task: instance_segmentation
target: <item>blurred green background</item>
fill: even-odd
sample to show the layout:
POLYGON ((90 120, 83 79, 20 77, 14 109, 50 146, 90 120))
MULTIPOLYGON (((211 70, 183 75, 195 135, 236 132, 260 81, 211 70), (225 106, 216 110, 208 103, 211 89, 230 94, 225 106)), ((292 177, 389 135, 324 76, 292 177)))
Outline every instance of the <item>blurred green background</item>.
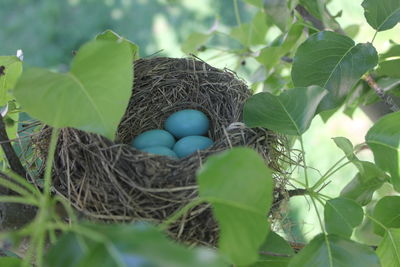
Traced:
MULTIPOLYGON (((217 67, 227 67, 236 71, 240 77, 246 80, 249 85, 256 80, 257 62, 248 59, 243 65, 242 58, 231 51, 240 51, 241 47, 240 42, 227 38, 232 28, 238 26, 238 19, 234 13, 234 0, 59 0, 0 0, 0 55, 14 55, 17 49, 23 49, 26 64, 61 70, 67 70, 73 51, 78 49, 81 44, 95 37, 95 35, 107 29, 111 29, 136 43, 140 46, 140 53, 143 58, 154 54, 166 56, 179 57, 185 56, 180 47, 193 32, 209 33, 217 30, 204 52, 197 54, 200 58, 217 67)), ((331 138, 337 136, 345 136, 355 144, 362 143, 365 135, 372 123, 361 110, 356 110, 352 119, 338 111, 326 124, 318 117, 314 120, 310 129, 304 136, 308 164, 323 173, 343 155, 336 147, 331 138)), ((298 241, 309 240, 320 231, 314 210, 304 197, 294 197, 288 205, 289 213, 281 214, 288 219, 283 222, 289 238, 298 241)), ((361 4, 362 0, 331 0, 328 6, 334 15, 342 9, 342 16, 337 19, 343 28, 359 26, 359 30, 354 37, 357 42, 371 42, 374 32, 365 21, 361 4)), ((356 169, 349 165, 333 176, 332 181, 323 191, 327 195, 336 196, 340 190, 356 174, 356 169)), ((399 26, 391 30, 379 33, 373 44, 379 52, 384 52, 390 45, 389 39, 400 43, 399 26)), ((257 12, 257 8, 239 0, 237 1, 240 19, 244 23, 249 22, 257 12)), ((276 26, 267 26, 265 45, 281 33, 276 26)), ((372 154, 364 150, 359 156, 365 160, 372 160, 372 154)), ((376 237, 372 235, 362 241, 372 244, 376 242, 376 237)), ((311 171, 311 179, 316 180, 318 176, 318 171, 311 171)), ((293 174, 301 179, 301 172, 293 174)))

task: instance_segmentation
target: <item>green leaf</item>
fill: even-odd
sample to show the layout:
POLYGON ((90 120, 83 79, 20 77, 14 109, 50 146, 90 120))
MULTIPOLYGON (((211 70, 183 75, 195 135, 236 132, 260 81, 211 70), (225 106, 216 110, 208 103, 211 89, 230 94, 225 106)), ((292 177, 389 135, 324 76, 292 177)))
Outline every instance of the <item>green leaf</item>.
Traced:
POLYGON ((299 0, 299 4, 300 4, 312 15, 320 20, 324 19, 323 18, 323 14, 322 16, 321 11, 323 8, 323 2, 319 0, 299 0))
POLYGON ((230 35, 233 38, 239 41, 243 45, 247 47, 254 45, 261 45, 265 44, 265 39, 268 28, 265 15, 263 12, 258 12, 253 18, 252 23, 244 23, 239 26, 232 28, 230 35))
MULTIPOLYGON (((400 228, 400 196, 385 196, 379 200, 374 209, 373 213, 373 217, 377 220, 383 225, 388 228, 400 228)), ((374 232, 379 235, 383 236, 385 232, 385 229, 377 223, 374 223, 374 232)))
POLYGON ((318 108, 318 113, 324 110, 333 109, 341 105, 352 88, 361 77, 365 73, 376 65, 378 61, 377 53, 374 47, 370 44, 355 44, 351 38, 332 32, 324 31, 313 34, 303 43, 299 47, 295 55, 291 73, 293 82, 295 86, 302 87, 313 85, 318 85, 330 91, 321 102, 318 108))
POLYGON ((269 227, 267 217, 272 201, 273 182, 271 172, 263 160, 258 153, 248 148, 233 148, 233 149, 215 156, 209 157, 206 163, 200 171, 198 175, 199 193, 201 198, 205 199, 212 204, 213 213, 219 224, 220 230, 219 247, 222 253, 228 256, 234 264, 241 266, 250 264, 256 261, 258 257, 258 250, 265 239, 269 231, 269 227))
POLYGON ((379 55, 380 60, 389 58, 394 57, 400 57, 400 45, 392 45, 388 50, 388 51, 379 55))
POLYGON ((399 125, 400 117, 400 111, 386 115, 378 120, 368 132, 365 138, 368 145, 372 150, 376 164, 383 170, 389 172, 391 175, 391 181, 395 189, 400 193, 400 123, 399 125))
POLYGON ((376 251, 376 252, 380 259, 383 267, 400 267, 400 229, 389 229, 388 232, 387 230, 383 239, 379 245, 376 251))
POLYGON ((286 134, 293 135, 301 135, 308 129, 315 114, 315 111, 322 98, 326 95, 327 91, 320 87, 316 86, 309 86, 311 87, 296 88, 286 91, 277 96, 271 94, 266 92, 257 94, 249 98, 245 104, 243 118, 244 116, 244 122, 250 127, 263 127, 286 134))
POLYGON ((349 36, 351 38, 355 38, 358 34, 360 30, 360 25, 356 24, 350 24, 352 25, 348 25, 345 29, 344 27, 344 31, 348 37, 349 36))
POLYGON ((291 27, 286 35, 286 37, 283 42, 280 46, 272 46, 263 48, 260 52, 260 55, 256 59, 262 64, 269 69, 273 67, 279 63, 281 57, 285 55, 290 52, 290 51, 295 45, 303 33, 304 25, 299 23, 293 23, 291 27))
POLYGON ((154 227, 149 225, 140 224, 132 225, 127 224, 111 225, 104 225, 84 224, 82 229, 87 229, 86 232, 91 235, 95 234, 96 238, 92 239, 86 235, 80 235, 70 232, 63 235, 55 245, 50 249, 45 258, 46 267, 77 267, 112 266, 124 267, 139 266, 173 266, 180 267, 193 266, 197 267, 204 266, 210 266, 214 267, 227 266, 212 250, 203 248, 188 249, 171 241, 154 227))
POLYGON ((379 67, 377 70, 378 75, 391 77, 396 78, 400 78, 400 58, 396 58, 398 59, 395 59, 383 61, 379 63, 379 67))
POLYGON ((294 256, 294 252, 292 248, 288 242, 279 235, 272 231, 270 231, 265 241, 260 248, 260 252, 261 256, 257 263, 251 265, 251 267, 260 267, 264 266, 269 267, 283 267, 287 266, 292 256, 294 256))
POLYGON ((370 25, 372 27, 378 31, 384 31, 393 28, 400 20, 400 0, 363 0, 362 6, 364 9, 364 15, 367 21, 370 25))
POLYGON ((329 235, 319 234, 291 260, 289 266, 292 267, 335 267, 346 267, 350 266, 355 267, 363 267, 367 266, 369 267, 380 266, 378 258, 372 249, 367 246, 355 242, 335 235, 329 235))
POLYGON ((288 8, 288 4, 287 0, 264 0, 264 8, 265 12, 272 20, 281 30, 283 32, 285 32, 289 23, 291 20, 291 14, 289 13, 292 11, 288 8))
POLYGON ((337 146, 345 153, 346 157, 350 160, 355 160, 356 158, 356 157, 353 150, 354 150, 353 145, 350 140, 344 137, 336 137, 332 138, 337 146))
POLYGON ((329 234, 335 234, 342 237, 346 238, 350 238, 352 234, 354 228, 362 222, 364 214, 361 206, 354 201, 350 199, 341 197, 329 200, 325 203, 324 215, 326 230, 329 234))
POLYGON ((0 56, 0 65, 1 69, 0 76, 0 106, 4 106, 11 99, 8 93, 9 90, 13 89, 16 83, 22 72, 22 62, 18 57, 14 56, 0 56))
POLYGON ((247 4, 253 5, 259 8, 262 8, 263 6, 263 0, 244 0, 244 2, 249 3, 247 4))
POLYGON ((0 257, 0 266, 3 267, 18 267, 22 266, 22 260, 18 258, 10 257, 0 257))
POLYGON ((140 58, 139 51, 139 46, 134 43, 131 41, 122 37, 113 31, 111 30, 105 30, 105 31, 97 35, 95 39, 97 40, 112 41, 117 41, 120 43, 124 43, 128 44, 131 49, 133 57, 134 61, 135 60, 140 58))
POLYGON ((186 54, 197 54, 199 50, 212 36, 212 34, 207 34, 196 32, 192 33, 191 33, 181 46, 181 50, 186 54))
POLYGON ((367 175, 362 175, 359 171, 355 176, 341 191, 340 196, 350 199, 354 200, 354 201, 362 206, 364 206, 371 202, 374 192, 380 188, 384 184, 385 180, 381 176, 367 175))
POLYGON ((39 68, 30 68, 24 72, 18 82, 14 91, 17 100, 30 115, 54 127, 74 127, 82 130, 100 134, 112 140, 120 120, 124 113, 131 95, 133 80, 132 55, 130 48, 126 43, 120 43, 105 41, 93 41, 84 45, 78 52, 72 62, 70 72, 62 74, 39 68))

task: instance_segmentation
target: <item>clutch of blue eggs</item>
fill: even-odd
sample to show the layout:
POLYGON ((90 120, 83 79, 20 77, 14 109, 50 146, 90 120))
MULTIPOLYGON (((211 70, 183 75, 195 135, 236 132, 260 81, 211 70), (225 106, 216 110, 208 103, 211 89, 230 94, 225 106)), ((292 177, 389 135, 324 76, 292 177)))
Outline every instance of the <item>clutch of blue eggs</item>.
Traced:
POLYGON ((213 141, 209 138, 205 136, 207 134, 210 125, 208 117, 202 112, 194 109, 186 109, 174 113, 167 118, 164 123, 164 129, 156 129, 145 131, 133 139, 132 146, 137 149, 148 153, 172 157, 173 158, 183 158, 201 150, 207 149, 213 145, 213 141))

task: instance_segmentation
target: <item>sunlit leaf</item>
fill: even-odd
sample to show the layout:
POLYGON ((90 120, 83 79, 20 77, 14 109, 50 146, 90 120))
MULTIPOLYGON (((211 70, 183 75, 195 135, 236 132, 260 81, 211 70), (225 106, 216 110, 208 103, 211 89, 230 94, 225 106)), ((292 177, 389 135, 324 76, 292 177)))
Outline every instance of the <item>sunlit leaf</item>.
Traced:
POLYGON ((192 33, 191 33, 181 46, 181 50, 186 54, 197 54, 199 49, 212 37, 212 34, 207 34, 196 32, 192 33))
POLYGON ((133 59, 137 59, 140 58, 139 51, 139 46, 134 43, 131 41, 123 37, 122 37, 113 31, 111 30, 105 30, 105 31, 101 33, 96 36, 96 40, 115 41, 122 42, 128 44, 131 49, 133 57, 133 59))
POLYGON ((352 234, 354 228, 359 225, 362 221, 363 217, 363 211, 360 205, 355 202, 355 201, 341 197, 337 198, 326 201, 324 212, 324 216, 326 228, 326 231, 331 234, 335 234, 346 238, 350 238, 352 234))
POLYGON ((228 256, 233 263, 240 266, 245 266, 257 261, 259 249, 267 236, 269 229, 267 217, 272 201, 272 193, 273 185, 271 172, 261 157, 254 151, 248 148, 235 148, 231 150, 215 156, 210 157, 199 173, 198 177, 199 191, 200 197, 205 199, 212 204, 213 213, 220 227, 219 248, 222 253, 228 256))
POLYGON ((370 128, 365 138, 368 145, 373 152, 376 164, 383 170, 389 172, 391 175, 391 181, 395 189, 400 192, 400 123, 399 125, 400 117, 400 111, 383 116, 374 125, 374 126, 370 128))
POLYGON ((281 31, 285 32, 289 23, 291 20, 291 15, 290 13, 291 11, 288 6, 288 1, 286 0, 264 0, 264 9, 266 14, 271 17, 273 21, 281 30, 281 31))
POLYGON ((400 229, 389 229, 389 230, 385 232, 385 235, 383 239, 379 245, 377 250, 376 252, 380 259, 381 263, 383 267, 400 267, 400 229))
POLYGON ((349 36, 351 38, 355 38, 358 34, 360 30, 360 25, 356 24, 352 24, 343 29, 348 37, 349 36))
POLYGON ((83 46, 78 52, 72 62, 70 72, 62 74, 39 68, 31 68, 26 70, 19 80, 14 91, 17 100, 31 116, 55 127, 74 127, 82 130, 100 134, 112 140, 121 118, 124 113, 131 95, 133 80, 132 56, 130 48, 126 43, 119 43, 107 41, 92 41, 83 46))
POLYGON ((290 51, 295 45, 301 36, 303 32, 304 25, 297 23, 293 23, 291 27, 286 35, 286 37, 283 42, 283 43, 278 46, 272 46, 266 47, 261 50, 260 55, 256 59, 262 64, 269 69, 275 66, 280 61, 281 57, 285 55, 290 52, 290 51))
POLYGON ((265 15, 263 12, 258 12, 253 18, 253 20, 249 23, 244 23, 239 26, 232 28, 230 35, 233 38, 239 41, 243 45, 247 47, 254 45, 260 45, 265 44, 265 38, 268 28, 265 15))
POLYGON ((245 2, 255 6, 259 8, 262 8, 263 6, 263 0, 244 0, 245 2))
POLYGON ((327 91, 320 87, 316 86, 309 86, 311 87, 295 88, 286 91, 277 96, 271 94, 266 92, 257 94, 248 99, 244 107, 244 113, 243 115, 245 123, 250 127, 263 127, 286 134, 293 135, 301 135, 308 129, 315 114, 315 111, 322 98, 326 95, 327 91))
POLYGON ((329 235, 319 234, 291 260, 289 266, 292 267, 346 267, 350 266, 355 267, 376 267, 380 266, 379 260, 374 251, 369 247, 335 235, 329 235))
POLYGON ((375 48, 369 43, 355 45, 354 41, 350 38, 333 32, 325 31, 311 35, 304 43, 300 45, 295 55, 291 73, 293 82, 295 86, 301 87, 313 85, 318 85, 330 91, 321 102, 318 108, 317 112, 336 108, 343 103, 350 90, 362 76, 366 72, 371 69, 377 64, 378 58, 375 48))
MULTIPOLYGON (((373 213, 373 217, 377 220, 383 225, 388 228, 400 228, 400 196, 385 196, 379 200, 374 209, 373 213)), ((374 222, 374 232, 379 235, 383 236, 386 230, 380 225, 374 222)))
POLYGON ((0 56, 0 106, 6 105, 10 98, 8 91, 14 88, 15 85, 22 72, 22 63, 18 57, 14 56, 0 56))
POLYGON ((393 28, 400 20, 400 0, 363 0, 362 6, 364 9, 364 15, 367 21, 372 27, 378 31, 384 31, 393 28))

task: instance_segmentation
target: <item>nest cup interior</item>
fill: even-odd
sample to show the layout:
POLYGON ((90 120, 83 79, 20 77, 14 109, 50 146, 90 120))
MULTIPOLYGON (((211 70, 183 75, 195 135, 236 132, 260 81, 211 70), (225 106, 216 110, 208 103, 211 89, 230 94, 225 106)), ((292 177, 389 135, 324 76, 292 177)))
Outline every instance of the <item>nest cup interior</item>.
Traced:
MULTIPOLYGON (((263 129, 251 129, 244 126, 241 121, 244 102, 251 94, 247 86, 230 71, 217 69, 201 61, 190 58, 177 59, 159 57, 155 58, 137 60, 134 65, 135 80, 129 105, 121 121, 117 134, 116 143, 100 136, 69 128, 62 129, 57 148, 54 163, 54 186, 57 192, 70 201, 72 205, 90 219, 109 221, 147 221, 159 224, 197 196, 196 173, 208 156, 236 146, 248 146, 257 150, 271 168, 279 170, 278 158, 283 154, 281 140, 273 132, 263 129), (173 112, 187 108, 196 109, 205 113, 211 121, 208 136, 214 140, 214 145, 206 150, 200 151, 180 160, 146 153, 132 148, 130 144, 133 138, 146 130, 161 129, 166 118, 173 112)), ((218 237, 218 227, 207 204, 203 204, 192 209, 168 230, 173 238, 188 243, 215 245, 218 237)), ((49 127, 45 127, 33 142, 40 156, 47 150, 49 139, 49 127)))
POLYGON ((233 73, 216 69, 205 63, 191 58, 177 59, 165 58, 139 59, 135 65, 135 84, 131 100, 126 113, 119 127, 118 136, 119 141, 127 144, 137 135, 147 130, 156 129, 162 129, 165 119, 174 112, 185 109, 195 109, 204 112, 210 120, 210 129, 208 134, 211 139, 218 140, 224 136, 224 129, 232 123, 241 121, 243 103, 251 94, 246 85, 241 81, 235 78, 233 73))

